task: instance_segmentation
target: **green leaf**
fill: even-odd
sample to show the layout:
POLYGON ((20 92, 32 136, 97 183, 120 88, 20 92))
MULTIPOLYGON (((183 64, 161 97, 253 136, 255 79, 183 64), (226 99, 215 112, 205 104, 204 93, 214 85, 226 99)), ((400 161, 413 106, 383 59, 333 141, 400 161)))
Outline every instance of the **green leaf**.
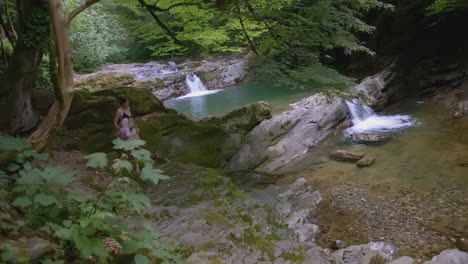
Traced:
POLYGON ((29 198, 25 197, 19 197, 15 199, 13 203, 14 206, 18 206, 23 208, 30 207, 28 206, 32 205, 32 201, 29 198))
POLYGON ((74 179, 73 175, 65 172, 63 167, 46 167, 42 173, 41 175, 48 183, 52 184, 56 184, 63 185, 63 186, 67 185, 74 180, 74 179))
POLYGON ((107 155, 106 153, 102 153, 98 152, 99 153, 94 153, 86 156, 84 157, 88 160, 86 166, 93 168, 104 168, 108 166, 108 162, 107 155))
POLYGON ((135 159, 148 162, 153 162, 152 157, 151 159, 151 154, 148 150, 144 149, 141 149, 137 150, 133 150, 131 153, 131 154, 135 159))
POLYGON ((52 196, 42 193, 38 193, 40 194, 35 195, 33 199, 34 199, 34 202, 44 206, 48 206, 54 204, 58 204, 58 202, 56 198, 52 196))
POLYGON ((72 221, 70 220, 63 220, 62 223, 65 227, 70 227, 72 223, 72 221))
POLYGON ((87 258, 92 255, 96 255, 101 257, 105 257, 109 255, 108 254, 104 244, 102 240, 95 238, 91 238, 84 242, 81 248, 80 248, 83 255, 87 258))
POLYGON ((26 150, 21 153, 21 154, 23 158, 32 158, 36 160, 39 160, 46 161, 49 157, 48 153, 39 153, 35 150, 26 150))
POLYGON ((153 168, 151 165, 147 165, 142 169, 140 177, 142 180, 146 180, 151 182, 154 184, 158 184, 160 180, 166 180, 170 178, 169 176, 165 175, 164 175, 162 170, 153 168))
POLYGON ((144 209, 149 207, 151 204, 151 200, 145 195, 141 193, 130 193, 128 194, 127 195, 127 199, 133 208, 134 209, 139 212, 140 212, 144 209))
POLYGON ((144 255, 140 254, 136 254, 134 258, 135 262, 135 264, 149 264, 150 262, 150 260, 144 255))
POLYGON ((115 139, 113 141, 114 146, 113 149, 132 150, 138 147, 142 146, 146 143, 145 141, 140 139, 136 140, 132 140, 126 141, 122 140, 119 138, 115 139))
POLYGON ((72 234, 72 239, 76 246, 81 252, 84 257, 87 258, 93 255, 98 255, 96 256, 104 257, 108 256, 106 249, 102 240, 95 238, 91 238, 86 235, 86 232, 82 232, 85 231, 77 225, 73 225, 72 234))
POLYGON ((129 172, 131 172, 133 168, 133 165, 127 160, 117 159, 113 161, 112 168, 116 173, 120 173, 125 169, 129 172))
POLYGON ((53 260, 49 258, 45 259, 42 263, 43 264, 62 264, 65 262, 62 260, 53 260))
POLYGON ((22 185, 33 184, 37 182, 39 180, 42 173, 42 171, 41 170, 37 168, 32 168, 34 169, 20 171, 20 178, 16 182, 22 185))
POLYGON ((30 143, 25 139, 21 138, 16 138, 5 136, 0 136, 0 149, 3 150, 16 150, 20 151, 31 147, 30 143))
POLYGON ((123 253, 135 253, 139 248, 139 243, 136 242, 136 241, 129 239, 123 241, 122 250, 123 253))
POLYGON ((7 165, 6 170, 10 172, 15 172, 19 170, 20 169, 22 168, 17 164, 15 163, 11 163, 7 165))

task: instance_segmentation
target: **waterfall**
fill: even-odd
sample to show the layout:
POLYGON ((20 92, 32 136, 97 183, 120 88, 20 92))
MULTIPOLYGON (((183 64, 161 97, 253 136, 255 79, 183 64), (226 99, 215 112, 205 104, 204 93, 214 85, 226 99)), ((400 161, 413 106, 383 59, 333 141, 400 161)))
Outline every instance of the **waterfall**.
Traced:
POLYGON ((186 78, 186 84, 190 91, 190 94, 195 93, 200 93, 206 91, 207 91, 207 89, 204 85, 200 78, 195 74, 188 74, 186 78))
POLYGON ((351 101, 347 100, 346 103, 350 112, 353 124, 355 125, 374 115, 375 115, 375 113, 372 108, 371 108, 365 104, 362 100, 357 98, 353 98, 351 101))
POLYGON ((417 125, 419 124, 415 118, 409 115, 392 115, 386 116, 378 115, 368 106, 360 99, 356 99, 347 100, 346 103, 350 112, 353 126, 345 130, 345 134, 363 133, 370 132, 389 132, 417 125))

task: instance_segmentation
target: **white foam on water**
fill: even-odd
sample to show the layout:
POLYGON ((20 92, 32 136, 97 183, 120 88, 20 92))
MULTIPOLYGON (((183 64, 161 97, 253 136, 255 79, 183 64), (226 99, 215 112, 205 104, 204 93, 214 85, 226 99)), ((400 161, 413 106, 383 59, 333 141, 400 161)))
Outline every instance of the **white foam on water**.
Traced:
POLYGON ((201 96, 211 94, 217 93, 223 90, 221 89, 217 89, 215 90, 211 90, 199 91, 187 94, 188 95, 181 96, 174 99, 180 99, 192 97, 201 96))
POLYGON ((419 125, 418 121, 413 117, 409 115, 399 115, 383 116, 375 114, 375 112, 360 99, 353 99, 350 101, 345 101, 350 111, 352 121, 354 125, 351 127, 345 130, 345 133, 349 135, 349 134, 369 132, 389 132, 409 127, 419 125))

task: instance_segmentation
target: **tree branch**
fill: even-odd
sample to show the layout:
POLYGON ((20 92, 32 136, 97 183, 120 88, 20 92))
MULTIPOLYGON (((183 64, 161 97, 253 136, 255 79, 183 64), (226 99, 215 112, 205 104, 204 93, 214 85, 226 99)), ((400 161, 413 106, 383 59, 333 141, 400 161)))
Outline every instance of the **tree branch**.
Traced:
POLYGON ((245 35, 252 50, 258 57, 259 55, 259 54, 256 49, 248 33, 245 28, 242 17, 239 5, 237 3, 236 6, 236 11, 237 11, 240 24, 245 35))
POLYGON ((68 24, 80 13, 92 5, 100 1, 101 0, 86 0, 85 3, 80 6, 71 12, 66 16, 66 20, 68 24))
POLYGON ((183 45, 182 41, 180 41, 170 29, 161 21, 157 15, 156 16, 155 10, 157 10, 156 6, 150 5, 149 5, 144 1, 146 0, 138 0, 141 5, 144 6, 155 20, 158 25, 172 38, 175 43, 179 45, 183 45))
POLYGON ((166 8, 161 8, 156 6, 156 2, 154 5, 148 5, 152 8, 157 11, 164 12, 170 11, 170 9, 180 6, 198 6, 198 3, 177 3, 170 6, 166 8))

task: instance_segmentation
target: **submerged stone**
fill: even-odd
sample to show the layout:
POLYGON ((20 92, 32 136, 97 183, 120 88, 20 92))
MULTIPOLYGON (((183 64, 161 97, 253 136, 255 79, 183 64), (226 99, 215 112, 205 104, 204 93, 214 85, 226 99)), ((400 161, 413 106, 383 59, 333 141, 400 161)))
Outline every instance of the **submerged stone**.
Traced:
POLYGON ((389 140, 392 138, 388 135, 379 133, 355 133, 351 135, 353 141, 359 143, 375 143, 384 142, 389 140))
POLYGON ((376 160, 374 157, 365 156, 356 162, 356 165, 360 168, 364 167, 368 167, 374 164, 376 160))
POLYGON ((331 155, 331 157, 348 161, 355 162, 362 159, 365 155, 365 153, 348 151, 344 150, 337 150, 329 155, 331 155))

